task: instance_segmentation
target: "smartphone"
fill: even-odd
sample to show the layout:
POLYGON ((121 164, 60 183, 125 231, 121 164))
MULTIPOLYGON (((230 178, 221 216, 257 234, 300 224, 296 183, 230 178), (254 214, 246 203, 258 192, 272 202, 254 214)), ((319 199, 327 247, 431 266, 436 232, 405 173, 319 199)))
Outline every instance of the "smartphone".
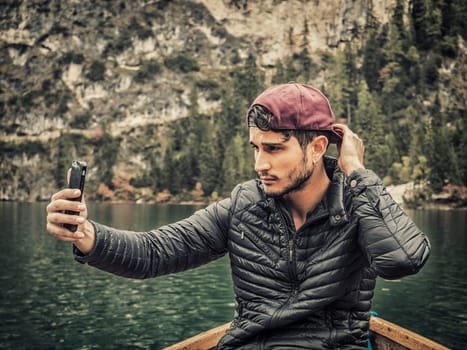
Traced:
MULTIPOLYGON (((81 202, 84 191, 85 177, 86 176, 87 166, 86 162, 74 160, 72 161, 71 170, 69 184, 68 188, 76 189, 80 189, 81 193, 80 196, 71 200, 81 202)), ((77 228, 77 224, 64 224, 64 227, 73 232, 76 232, 77 228)), ((72 215, 79 215, 79 212, 68 210, 64 213, 72 215)))

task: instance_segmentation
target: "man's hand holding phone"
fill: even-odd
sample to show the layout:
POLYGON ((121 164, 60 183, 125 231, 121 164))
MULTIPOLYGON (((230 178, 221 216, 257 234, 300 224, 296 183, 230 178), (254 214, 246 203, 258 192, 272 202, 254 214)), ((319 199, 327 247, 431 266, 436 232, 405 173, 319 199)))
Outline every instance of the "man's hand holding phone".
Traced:
POLYGON ((82 162, 73 161, 72 166, 68 174, 69 184, 69 188, 64 189, 56 193, 52 196, 51 201, 47 207, 47 231, 59 239, 65 241, 73 242, 80 251, 85 254, 91 250, 94 244, 95 236, 94 229, 91 223, 87 219, 87 207, 83 199, 84 181, 86 173, 86 164, 82 162))

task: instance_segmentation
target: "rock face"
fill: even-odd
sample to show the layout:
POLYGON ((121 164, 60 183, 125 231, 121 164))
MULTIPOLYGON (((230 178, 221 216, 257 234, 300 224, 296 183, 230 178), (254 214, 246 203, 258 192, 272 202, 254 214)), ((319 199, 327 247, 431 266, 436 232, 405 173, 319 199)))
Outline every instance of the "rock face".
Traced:
MULTIPOLYGON (((114 137, 122 137, 127 165, 117 165, 122 172, 130 172, 134 166, 143 167, 137 153, 132 151, 128 133, 152 125, 162 125, 170 121, 187 116, 190 105, 190 86, 198 79, 215 79, 235 61, 254 53, 264 71, 272 70, 277 60, 307 48, 312 57, 322 51, 339 49, 343 43, 361 36, 370 20, 369 9, 379 23, 387 23, 394 0, 343 0, 240 1, 214 0, 183 1, 43 1, 9 1, 0 6, 0 141, 2 145, 0 176, 0 200, 34 200, 48 197, 57 187, 52 175, 45 170, 58 151, 53 144, 62 133, 81 135, 90 139, 103 127, 114 137), (48 145, 52 148, 44 150, 30 149, 31 145, 48 145), (177 67, 167 70, 168 62, 175 62, 177 67)), ((210 112, 219 107, 220 100, 201 93, 198 97, 200 112, 210 112)))
POLYGON ((235 37, 244 38, 253 43, 258 51, 262 65, 266 66, 274 66, 277 60, 282 58, 299 48, 307 47, 309 52, 331 48, 336 48, 362 34, 367 26, 369 21, 368 14, 370 9, 379 22, 387 23, 394 1, 357 1, 335 0, 327 1, 319 0, 303 1, 297 0, 243 1, 229 1, 203 0, 204 4, 218 22, 223 24, 226 30, 235 37))

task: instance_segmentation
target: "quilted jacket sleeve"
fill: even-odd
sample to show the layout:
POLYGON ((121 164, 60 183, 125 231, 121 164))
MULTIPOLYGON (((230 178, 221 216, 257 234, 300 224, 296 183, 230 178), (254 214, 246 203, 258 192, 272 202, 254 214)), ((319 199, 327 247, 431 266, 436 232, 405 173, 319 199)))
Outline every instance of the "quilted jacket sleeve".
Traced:
POLYGON ((359 230, 359 243, 369 262, 375 269, 378 275, 387 279, 395 279, 418 272, 429 256, 431 248, 428 238, 420 230, 411 219, 390 196, 382 182, 376 174, 370 170, 359 170, 352 173, 347 180, 352 196, 353 215, 357 217, 359 230))
POLYGON ((147 232, 137 232, 118 230, 93 222, 96 233, 96 240, 93 249, 87 255, 83 255, 74 247, 75 260, 85 263, 100 269, 120 276, 143 279, 177 272, 193 268, 220 257, 226 253, 226 238, 229 221, 230 198, 198 211, 188 218, 172 224, 147 232))

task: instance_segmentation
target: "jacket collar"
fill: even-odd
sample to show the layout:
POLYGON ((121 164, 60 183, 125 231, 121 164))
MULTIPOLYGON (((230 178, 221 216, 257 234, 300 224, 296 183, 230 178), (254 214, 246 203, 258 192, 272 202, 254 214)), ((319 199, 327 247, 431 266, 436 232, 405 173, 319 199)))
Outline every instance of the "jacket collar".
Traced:
MULTIPOLYGON (((344 205, 345 176, 339 168, 337 164, 337 159, 326 155, 323 159, 326 172, 331 181, 325 198, 322 203, 319 204, 317 209, 321 211, 327 210, 329 214, 329 221, 332 226, 337 226, 349 222, 348 215, 344 205)), ((257 186, 261 189, 261 193, 264 199, 258 202, 260 206, 278 209, 280 207, 274 202, 277 200, 281 200, 269 197, 263 192, 261 183, 257 179, 257 186)))
POLYGON ((349 222, 348 214, 345 208, 344 202, 345 180, 345 176, 339 168, 337 164, 337 159, 329 156, 324 156, 324 163, 326 171, 331 181, 326 197, 328 205, 330 224, 336 226, 349 222))

